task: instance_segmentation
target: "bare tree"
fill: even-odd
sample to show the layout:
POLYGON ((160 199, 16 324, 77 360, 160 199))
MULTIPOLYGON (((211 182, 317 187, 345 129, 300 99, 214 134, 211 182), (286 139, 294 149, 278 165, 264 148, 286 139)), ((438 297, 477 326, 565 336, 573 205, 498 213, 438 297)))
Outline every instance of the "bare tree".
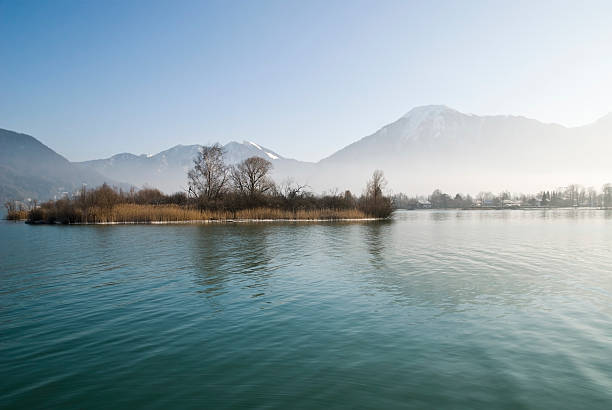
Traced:
POLYGON ((279 193, 287 200, 292 200, 303 195, 308 187, 306 184, 302 185, 296 182, 291 179, 286 179, 280 186, 279 193))
POLYGON ((597 196, 597 192, 595 188, 591 187, 590 186, 587 190, 587 195, 589 206, 590 207, 594 207, 596 204, 597 196))
POLYGON ((222 146, 217 143, 211 146, 205 146, 201 148, 196 158, 193 159, 194 167, 188 171, 189 189, 189 194, 201 198, 208 200, 216 200, 221 196, 228 182, 229 174, 229 170, 223 159, 224 152, 222 146))
POLYGON ((510 192, 508 191, 502 191, 498 196, 498 205, 501 210, 504 206, 504 201, 509 200, 511 200, 512 196, 510 192))
POLYGON ((565 195, 569 201, 569 205, 575 207, 580 206, 581 202, 584 198, 584 188, 577 184, 570 184, 566 189, 565 195))
POLYGON ((274 183, 268 175, 272 168, 272 163, 260 157, 251 157, 232 167, 231 176, 235 189, 240 193, 250 199, 271 191, 274 189, 274 183))
POLYGON ((13 213, 17 210, 17 206, 15 201, 6 201, 4 204, 5 207, 7 211, 7 215, 8 213, 9 215, 13 213))
POLYGON ((387 182, 382 171, 378 170, 375 170, 371 178, 367 183, 362 206, 367 214, 377 217, 388 217, 392 211, 390 198, 384 196, 383 190, 386 188, 387 182))
POLYGON ((383 190, 387 187, 387 182, 382 171, 380 170, 375 170, 371 178, 368 182, 366 188, 366 195, 372 202, 375 207, 383 196, 383 190))
POLYGON ((602 187, 602 206, 606 208, 612 207, 612 184, 608 183, 602 187))
POLYGON ((492 192, 482 191, 478 193, 476 197, 482 207, 483 206, 492 205, 494 198, 495 200, 495 196, 492 192))

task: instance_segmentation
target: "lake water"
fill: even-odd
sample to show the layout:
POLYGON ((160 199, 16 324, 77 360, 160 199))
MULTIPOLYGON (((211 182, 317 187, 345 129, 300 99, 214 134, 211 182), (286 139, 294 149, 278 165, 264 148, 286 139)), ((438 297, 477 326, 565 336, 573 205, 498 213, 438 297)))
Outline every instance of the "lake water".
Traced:
POLYGON ((551 210, 547 211, 398 211, 392 221, 351 223, 270 223, 229 225, 33 226, 17 223, 0 222, 0 408, 314 408, 523 408, 612 409, 612 212, 597 210, 551 210))

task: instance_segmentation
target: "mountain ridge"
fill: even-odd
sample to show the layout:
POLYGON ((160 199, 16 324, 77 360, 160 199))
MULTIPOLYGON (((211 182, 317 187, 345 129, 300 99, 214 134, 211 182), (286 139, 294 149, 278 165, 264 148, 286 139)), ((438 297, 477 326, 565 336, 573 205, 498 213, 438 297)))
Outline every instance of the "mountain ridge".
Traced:
MULTIPOLYGON (((449 191, 474 192, 481 190, 537 190, 574 182, 582 182, 595 185, 612 179, 612 161, 607 160, 612 152, 612 112, 589 124, 570 127, 516 115, 484 115, 466 114, 444 105, 426 105, 414 107, 396 120, 338 150, 317 162, 308 162, 284 157, 277 152, 251 141, 231 141, 224 145, 226 160, 230 165, 252 156, 260 156, 273 162, 273 177, 279 182, 290 179, 309 185, 316 193, 333 189, 359 191, 374 169, 383 169, 393 190, 426 194, 438 186, 449 191)), ((76 181, 119 181, 139 187, 151 185, 169 193, 186 188, 186 174, 201 145, 196 144, 186 145, 179 144, 154 154, 119 153, 107 158, 72 163, 33 137, 6 130, 0 130, 22 139, 24 144, 30 146, 34 140, 61 159, 61 169, 70 168, 69 175, 62 174, 65 185, 77 186, 76 181)), ((0 164, 4 178, 0 190, 5 195, 20 192, 16 184, 33 185, 43 195, 43 184, 50 184, 56 189, 62 188, 59 181, 31 180, 32 174, 22 170, 15 174, 13 159, 20 158, 22 167, 30 160, 19 153, 19 143, 2 151, 13 153, 0 158, 0 164)))
POLYGON ((30 135, 0 128, 0 198, 2 202, 13 199, 47 199, 56 197, 80 188, 85 184, 99 185, 106 182, 118 185, 118 182, 105 177, 92 170, 82 169, 72 163, 49 147, 30 135))
MULTIPOLYGON (((172 192, 183 190, 187 187, 187 171, 193 165, 193 160, 202 146, 198 144, 186 145, 179 144, 152 155, 118 154, 108 158, 79 162, 79 166, 91 168, 103 175, 113 178, 128 178, 127 182, 136 186, 149 186, 158 188, 166 192, 172 192)), ((305 163, 284 157, 276 152, 251 141, 245 141, 241 142, 231 141, 223 146, 225 152, 224 157, 227 164, 234 164, 252 156, 259 156, 268 160, 274 164, 273 171, 273 176, 282 178, 286 173, 292 173, 288 168, 293 168, 295 174, 305 163)))
POLYGON ((527 117, 502 115, 484 116, 463 113, 441 105, 415 107, 397 120, 337 151, 319 162, 322 173, 336 173, 340 169, 362 179, 367 177, 367 169, 380 168, 385 171, 398 190, 424 192, 436 186, 443 186, 446 190, 476 191, 484 189, 506 189, 529 190, 572 181, 603 181, 592 178, 594 172, 612 176, 612 167, 606 164, 605 158, 611 151, 612 121, 607 121, 610 115, 587 126, 567 127, 557 124, 548 124, 527 117), (417 177, 418 181, 406 182, 417 177))

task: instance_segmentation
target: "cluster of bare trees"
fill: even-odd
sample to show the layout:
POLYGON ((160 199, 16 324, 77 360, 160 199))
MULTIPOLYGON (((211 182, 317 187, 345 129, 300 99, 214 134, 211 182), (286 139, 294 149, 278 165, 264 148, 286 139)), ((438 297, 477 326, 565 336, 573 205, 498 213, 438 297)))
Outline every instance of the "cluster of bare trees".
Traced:
POLYGON ((190 197, 198 199, 204 205, 211 205, 230 195, 239 195, 250 202, 254 202, 263 195, 272 191, 275 187, 274 183, 269 176, 272 166, 271 162, 259 157, 251 157, 233 166, 228 165, 224 162, 223 149, 219 143, 214 145, 202 147, 198 155, 194 160, 194 167, 188 171, 189 186, 188 191, 190 197))
POLYGON ((272 163, 261 157, 250 157, 235 165, 225 164, 222 145, 203 146, 194 161, 194 167, 188 171, 188 197, 202 209, 223 209, 232 210, 257 207, 269 207, 290 210, 322 208, 333 209, 359 208, 370 216, 385 217, 391 214, 391 200, 383 194, 387 183, 381 170, 375 171, 362 196, 356 197, 348 191, 341 194, 334 192, 317 196, 307 190, 307 186, 288 181, 279 186, 271 179, 272 163))
POLYGON ((391 199, 383 194, 387 186, 387 182, 382 171, 378 170, 375 170, 371 178, 366 185, 366 190, 360 201, 362 209, 368 214, 377 217, 387 217, 392 211, 392 206, 391 199))
POLYGON ((3 204, 7 212, 6 217, 7 220, 19 220, 26 219, 29 211, 34 207, 34 209, 37 205, 36 199, 30 204, 25 204, 21 202, 13 201, 7 201, 3 204))
POLYGON ((189 192, 190 196, 196 196, 210 200, 214 200, 220 197, 223 193, 229 178, 229 169, 223 161, 223 148, 218 144, 202 147, 198 155, 194 160, 194 167, 188 171, 189 187, 189 192))
POLYGON ((570 184, 570 185, 552 190, 542 191, 536 194, 527 195, 523 194, 517 194, 511 195, 506 192, 506 196, 520 201, 525 204, 533 206, 564 207, 598 207, 608 208, 612 207, 612 184, 605 184, 600 191, 593 187, 587 187, 577 184, 570 184))

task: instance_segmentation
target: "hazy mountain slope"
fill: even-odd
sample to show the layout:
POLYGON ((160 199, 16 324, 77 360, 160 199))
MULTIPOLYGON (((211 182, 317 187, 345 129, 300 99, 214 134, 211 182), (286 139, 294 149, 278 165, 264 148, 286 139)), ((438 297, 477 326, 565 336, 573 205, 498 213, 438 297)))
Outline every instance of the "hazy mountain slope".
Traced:
POLYGON ((313 163, 286 158, 275 152, 265 147, 249 141, 244 141, 243 143, 231 142, 224 146, 225 153, 224 157, 227 163, 234 164, 253 156, 261 157, 271 162, 273 166, 271 174, 273 179, 280 185, 288 180, 292 180, 303 184, 307 183, 314 170, 315 164, 313 163))
POLYGON ((427 106, 415 108, 399 119, 376 132, 338 151, 317 164, 317 172, 313 180, 318 189, 331 188, 329 175, 334 175, 333 184, 359 190, 374 168, 385 170, 391 188, 396 191, 426 193, 438 187, 454 192, 477 192, 481 190, 508 190, 525 191, 554 187, 576 182, 598 185, 612 178, 612 117, 602 119, 596 123, 585 127, 569 128, 554 124, 546 124, 522 117, 510 116, 480 116, 464 114, 444 106, 427 106))
POLYGON ((182 185, 184 187, 187 169, 191 166, 193 157, 198 153, 199 145, 178 145, 152 156, 142 155, 138 156, 133 154, 125 153, 115 155, 109 158, 89 161, 78 163, 81 168, 92 169, 106 177, 123 181, 137 187, 149 186, 157 188, 169 193, 181 190, 182 185))
MULTIPOLYGON (((252 156, 259 156, 273 162, 272 176, 279 184, 288 179, 308 184, 314 192, 349 189, 359 194, 374 169, 383 169, 392 191, 422 194, 428 193, 437 187, 449 192, 477 193, 482 190, 523 192, 547 189, 578 183, 600 187, 603 183, 612 181, 612 114, 586 126, 570 128, 515 116, 481 116, 464 114, 444 106, 424 106, 413 109, 396 121, 349 145, 317 163, 303 162, 286 158, 271 150, 251 142, 230 142, 224 146, 226 162, 233 164, 252 156)), ((179 191, 187 186, 186 174, 199 150, 199 145, 179 145, 154 155, 119 154, 110 158, 76 163, 71 163, 32 137, 0 129, 0 198, 51 197, 61 191, 70 191, 81 186, 83 182, 94 185, 107 181, 121 181, 138 187, 147 186, 156 187, 168 193, 179 191)))
POLYGON ((83 169, 73 164, 57 153, 31 136, 7 130, 0 129, 0 200, 22 200, 28 198, 46 200, 65 191, 70 192, 81 187, 83 183, 93 186, 100 185, 107 179, 91 169, 83 169))
MULTIPOLYGON (((197 155, 200 145, 179 145, 151 156, 127 154, 119 154, 107 159, 94 160, 78 163, 83 167, 92 169, 106 177, 124 181, 139 187, 144 186, 156 187, 168 193, 183 190, 187 185, 187 171, 193 164, 193 158, 197 155)), ((266 159, 273 163, 273 176, 279 183, 289 175, 296 177, 303 176, 311 164, 301 162, 283 157, 274 151, 251 142, 245 141, 243 143, 231 142, 224 146, 225 153, 224 157, 228 164, 235 164, 249 157, 258 156, 266 159)))

